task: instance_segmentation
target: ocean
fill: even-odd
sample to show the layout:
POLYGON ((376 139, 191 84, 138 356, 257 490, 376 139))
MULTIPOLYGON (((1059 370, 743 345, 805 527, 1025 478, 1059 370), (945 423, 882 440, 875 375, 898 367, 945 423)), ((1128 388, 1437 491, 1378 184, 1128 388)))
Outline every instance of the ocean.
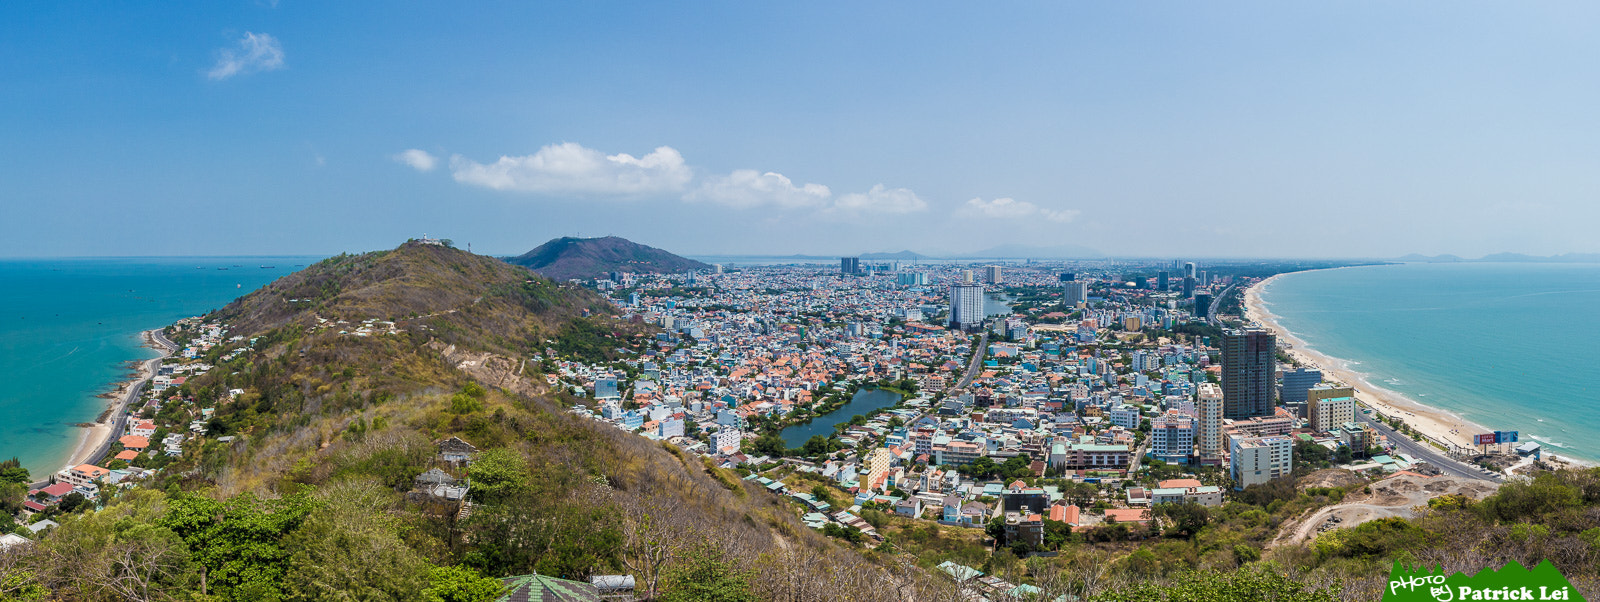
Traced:
POLYGON ((110 390, 130 372, 127 362, 155 357, 154 351, 141 347, 138 333, 219 308, 238 297, 318 259, 310 257, 209 257, 201 258, 105 258, 30 260, 0 260, 0 458, 18 457, 36 478, 61 468, 81 438, 83 432, 72 424, 95 421, 109 401, 95 396, 110 390))
POLYGON ((1279 277, 1261 290, 1261 300, 1282 326, 1320 353, 1341 360, 1372 383, 1422 404, 1448 410, 1490 430, 1519 430, 1521 441, 1537 441, 1550 452, 1600 462, 1600 364, 1595 363, 1594 345, 1600 341, 1600 264, 1471 263, 1467 264, 1402 264, 1293 273, 1279 277))

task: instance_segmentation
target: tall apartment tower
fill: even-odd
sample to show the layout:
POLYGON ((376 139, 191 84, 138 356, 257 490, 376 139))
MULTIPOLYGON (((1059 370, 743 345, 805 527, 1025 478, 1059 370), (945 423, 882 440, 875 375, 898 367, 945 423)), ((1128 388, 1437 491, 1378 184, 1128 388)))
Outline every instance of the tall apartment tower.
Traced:
POLYGON ((1211 293, 1201 293, 1197 292, 1194 296, 1194 316, 1200 319, 1208 320, 1213 317, 1210 314, 1212 299, 1211 293))
POLYGON ((1063 305, 1069 309, 1075 308, 1082 304, 1087 302, 1087 288, 1088 282, 1074 280, 1062 283, 1063 289, 1063 305))
POLYGON ((1275 335, 1268 331, 1259 329, 1236 330, 1230 329, 1223 332, 1221 348, 1222 364, 1222 385, 1224 404, 1224 418, 1241 419, 1259 416, 1272 416, 1274 412, 1275 374, 1276 358, 1275 335))
POLYGON ((1320 370, 1302 367, 1294 370, 1285 371, 1282 376, 1279 392, 1279 399, 1284 405, 1292 410, 1301 418, 1308 418, 1307 397, 1308 390, 1322 381, 1322 374, 1320 370))
POLYGON ((992 284, 999 284, 1003 283, 1003 275, 1001 266, 993 265, 985 266, 985 282, 992 284))
POLYGON ((974 272, 970 269, 962 269, 960 273, 960 283, 967 284, 974 283, 974 272))
POLYGON ((950 286, 950 323, 951 328, 970 329, 981 324, 985 316, 983 289, 981 285, 969 283, 957 283, 950 286))
POLYGON ((1168 271, 1158 271, 1157 282, 1157 290, 1161 292, 1168 292, 1170 288, 1169 277, 1168 271))
POLYGON ((859 257, 842 257, 840 261, 841 263, 841 274, 848 275, 852 275, 860 273, 860 268, 859 257))
POLYGON ((1222 390, 1214 383, 1199 383, 1197 411, 1199 419, 1196 426, 1196 438, 1195 449, 1200 465, 1221 465, 1223 453, 1222 429, 1223 407, 1224 403, 1222 390))
POLYGON ((1196 283, 1196 272, 1194 263, 1188 262, 1185 267, 1183 282, 1183 294, 1185 299, 1189 299, 1193 297, 1196 283))

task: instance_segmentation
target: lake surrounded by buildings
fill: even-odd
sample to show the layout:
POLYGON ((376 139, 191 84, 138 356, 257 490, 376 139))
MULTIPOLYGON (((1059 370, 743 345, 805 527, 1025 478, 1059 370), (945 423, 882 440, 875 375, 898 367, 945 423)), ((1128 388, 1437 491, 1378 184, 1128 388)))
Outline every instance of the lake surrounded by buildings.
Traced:
POLYGON ((860 389, 854 394, 849 402, 839 409, 826 415, 817 417, 809 423, 793 425, 781 430, 780 435, 788 448, 800 448, 814 435, 832 436, 835 425, 849 421, 854 415, 870 415, 880 410, 894 406, 900 401, 901 396, 891 391, 879 389, 860 389))

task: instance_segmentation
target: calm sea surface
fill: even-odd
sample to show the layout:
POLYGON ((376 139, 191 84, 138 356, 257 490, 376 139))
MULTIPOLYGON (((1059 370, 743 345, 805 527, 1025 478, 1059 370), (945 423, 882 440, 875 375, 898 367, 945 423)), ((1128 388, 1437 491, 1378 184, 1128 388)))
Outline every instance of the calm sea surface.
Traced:
POLYGON ((126 362, 154 357, 154 352, 141 347, 137 333, 215 309, 318 258, 298 257, 209 257, 205 258, 128 258, 40 260, 0 260, 0 458, 18 457, 36 477, 58 470, 79 441, 81 430, 69 425, 95 420, 106 407, 106 400, 94 397, 109 390, 128 373, 126 362))
POLYGON ((1600 368, 1595 350, 1600 340, 1600 264, 1402 264, 1286 274, 1263 289, 1262 300, 1282 325, 1320 353, 1345 360, 1373 384, 1401 394, 1417 402, 1451 411, 1493 430, 1520 430, 1522 441, 1536 440, 1552 452, 1600 462, 1600 368))

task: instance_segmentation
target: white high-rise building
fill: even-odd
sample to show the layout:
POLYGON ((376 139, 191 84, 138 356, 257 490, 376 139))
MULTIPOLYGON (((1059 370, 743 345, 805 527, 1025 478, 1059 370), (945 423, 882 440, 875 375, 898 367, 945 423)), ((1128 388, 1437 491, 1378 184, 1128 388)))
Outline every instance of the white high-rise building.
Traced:
POLYGON ((1198 400, 1197 408, 1199 417, 1196 430, 1196 452, 1202 465, 1220 465, 1222 461, 1222 433, 1223 395, 1220 387, 1213 383, 1203 382, 1198 385, 1198 400))
POLYGON ((980 325, 985 317, 983 289, 981 285, 966 283, 959 283, 950 286, 950 326, 954 328, 969 329, 980 325))
POLYGON ((736 450, 741 446, 742 438, 742 434, 740 429, 724 426, 711 435, 712 442, 715 450, 719 452, 730 447, 736 450))
POLYGON ((1003 274, 1001 266, 993 265, 985 267, 985 281, 990 284, 999 284, 1003 283, 1003 274))

